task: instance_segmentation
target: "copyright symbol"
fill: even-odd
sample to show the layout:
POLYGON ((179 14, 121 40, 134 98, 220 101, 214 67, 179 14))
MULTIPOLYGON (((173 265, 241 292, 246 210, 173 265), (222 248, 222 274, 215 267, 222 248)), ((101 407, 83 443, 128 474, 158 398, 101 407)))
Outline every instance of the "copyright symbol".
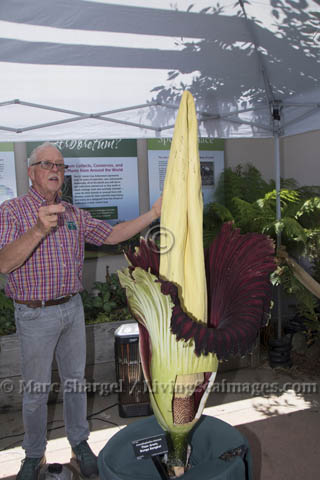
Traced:
MULTIPOLYGON (((157 225, 150 228, 146 233, 145 237, 146 243, 149 239, 157 245, 158 245, 157 249, 153 250, 157 252, 160 251, 161 254, 168 253, 173 247, 175 242, 175 238, 173 232, 168 228, 161 226, 157 225)), ((152 247, 151 248, 153 251, 152 247)))
POLYGON ((0 391, 4 393, 12 393, 14 389, 14 385, 12 381, 8 379, 6 379, 0 382, 0 391))

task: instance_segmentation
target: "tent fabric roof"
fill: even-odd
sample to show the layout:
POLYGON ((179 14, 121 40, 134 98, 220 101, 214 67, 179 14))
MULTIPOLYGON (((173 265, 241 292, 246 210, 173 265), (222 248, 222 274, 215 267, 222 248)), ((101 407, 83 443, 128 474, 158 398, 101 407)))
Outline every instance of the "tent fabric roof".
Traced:
POLYGON ((0 0, 0 141, 21 141, 84 138, 138 138, 167 137, 172 135, 176 112, 183 90, 188 89, 194 96, 198 110, 200 135, 224 138, 241 137, 272 137, 276 125, 282 136, 320 129, 320 0, 243 0, 239 1, 177 0, 173 9, 171 0, 46 0, 0 0), (281 121, 272 122, 279 112, 281 121))

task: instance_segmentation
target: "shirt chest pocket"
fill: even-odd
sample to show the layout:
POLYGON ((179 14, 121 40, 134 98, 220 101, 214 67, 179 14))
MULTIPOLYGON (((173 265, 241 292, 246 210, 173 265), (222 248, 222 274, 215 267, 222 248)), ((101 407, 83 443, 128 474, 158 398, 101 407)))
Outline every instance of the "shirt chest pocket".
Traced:
POLYGON ((81 243, 81 238, 79 230, 76 224, 73 222, 66 221, 63 227, 59 227, 59 240, 60 246, 63 250, 63 255, 70 258, 80 259, 81 243))

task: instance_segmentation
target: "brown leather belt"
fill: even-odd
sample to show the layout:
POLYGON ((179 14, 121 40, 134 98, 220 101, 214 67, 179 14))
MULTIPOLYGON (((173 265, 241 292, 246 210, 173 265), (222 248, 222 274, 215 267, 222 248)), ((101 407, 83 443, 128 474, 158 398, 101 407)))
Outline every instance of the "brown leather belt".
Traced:
POLYGON ((68 302, 71 298, 77 294, 78 293, 74 293, 67 296, 55 299, 45 301, 37 300, 24 301, 22 300, 14 300, 15 302, 19 304, 23 304, 29 307, 30 308, 35 308, 51 306, 62 304, 68 302))

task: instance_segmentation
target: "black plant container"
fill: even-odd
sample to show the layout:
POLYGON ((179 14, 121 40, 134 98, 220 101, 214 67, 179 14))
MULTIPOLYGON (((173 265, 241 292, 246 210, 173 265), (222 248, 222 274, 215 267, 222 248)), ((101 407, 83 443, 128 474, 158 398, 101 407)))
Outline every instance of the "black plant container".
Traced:
POLYGON ((288 334, 278 339, 269 339, 269 362, 271 367, 274 368, 278 367, 289 368, 292 366, 291 353, 291 343, 292 335, 288 334))
POLYGON ((297 313, 293 318, 290 319, 284 329, 285 334, 290 334, 292 338, 295 333, 300 332, 304 332, 307 330, 305 324, 306 320, 304 317, 300 317, 297 313))

